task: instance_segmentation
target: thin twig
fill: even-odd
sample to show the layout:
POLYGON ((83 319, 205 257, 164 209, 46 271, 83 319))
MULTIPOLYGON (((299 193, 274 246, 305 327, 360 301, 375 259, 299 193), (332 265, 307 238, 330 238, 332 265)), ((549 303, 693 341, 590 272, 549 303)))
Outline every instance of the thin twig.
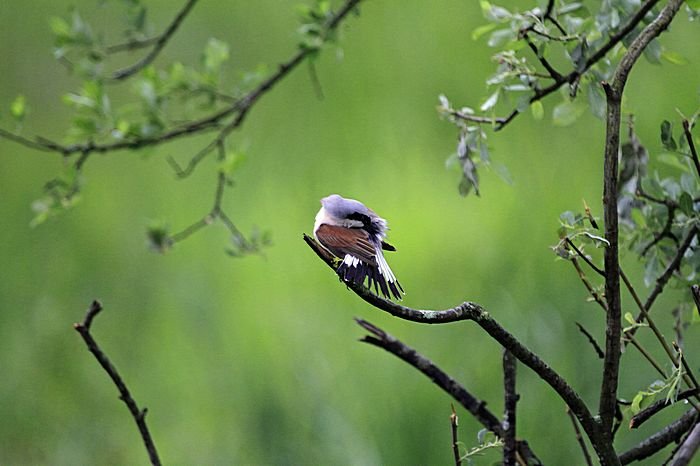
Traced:
POLYGON ((452 437, 452 448, 455 464, 455 466, 461 466, 461 455, 459 450, 458 431, 458 417, 455 410, 454 405, 452 405, 452 412, 450 416, 451 431, 452 437))
MULTIPOLYGON (((589 293, 604 312, 607 312, 607 305, 603 299, 595 290, 588 280, 585 274, 575 258, 570 259, 570 261, 575 268, 582 282, 589 293)), ((636 339, 633 335, 627 333, 625 336, 625 346, 629 341, 656 370, 664 380, 668 377, 665 372, 654 358, 636 339)))
POLYGON ((579 250, 576 246, 570 239, 571 238, 566 237, 565 240, 568 246, 572 248, 576 252, 578 256, 582 259, 597 273, 601 276, 605 277, 605 272, 593 263, 583 252, 579 250))
POLYGON ((590 332, 583 327, 583 325, 578 322, 575 322, 576 326, 578 327, 579 331, 585 335, 593 347, 596 353, 600 359, 604 359, 604 353, 595 339, 590 332))
POLYGON ((575 433, 576 439, 580 446, 587 466, 593 466, 593 463, 584 440, 582 436, 576 419, 571 410, 567 407, 566 411, 572 423, 575 433))
POLYGON ((88 310, 83 322, 74 324, 74 328, 82 337, 88 349, 94 356, 98 362, 109 376, 118 390, 120 395, 120 399, 125 403, 133 418, 138 428, 145 447, 148 453, 151 464, 156 466, 161 464, 157 452, 156 447, 147 426, 145 416, 146 418, 147 408, 140 409, 137 404, 116 368, 101 349, 90 333, 92 322, 98 313, 102 310, 102 306, 99 301, 94 300, 88 310))
POLYGON ((682 124, 685 136, 688 143, 694 165, 699 176, 700 176, 700 161, 698 158, 698 154, 692 137, 690 124, 687 119, 683 119, 682 124))
POLYGON ((643 258, 647 254, 650 249, 658 244, 663 238, 671 238, 678 246, 678 240, 672 232, 672 227, 675 214, 678 205, 674 203, 666 204, 667 208, 667 216, 665 224, 661 231, 657 232, 649 243, 642 250, 640 254, 643 258))
MULTIPOLYGON (((679 362, 668 343, 653 319, 651 317, 644 306, 630 281, 622 269, 620 269, 620 275, 625 285, 633 299, 637 305, 644 320, 646 320, 650 328, 675 367, 679 367, 679 362)), ((689 386, 693 386, 694 385, 689 373, 684 375, 684 379, 689 386)), ((630 332, 626 332, 624 336, 626 337, 630 332)))
POLYGON ((647 458, 664 448, 671 443, 679 441, 687 431, 688 431, 695 425, 698 414, 693 408, 685 413, 677 420, 641 442, 636 446, 619 455, 620 464, 624 465, 647 458))
POLYGON ((113 54, 123 52, 127 52, 136 50, 148 47, 153 45, 159 40, 160 36, 156 36, 151 38, 141 39, 133 39, 123 43, 116 44, 109 46, 105 47, 105 52, 108 54, 113 54))
MULTIPOLYGON (((675 271, 679 269, 682 259, 686 252, 690 247, 698 231, 695 227, 690 230, 680 246, 679 247, 675 255, 661 275, 656 279, 656 283, 654 288, 648 297, 643 306, 647 313, 650 312, 652 306, 656 299, 661 293, 675 271)), ((644 315, 641 311, 636 318, 636 322, 641 323, 644 319, 644 315)), ((637 327, 635 327, 626 334, 630 335, 635 335, 637 327)))
MULTIPOLYGON (((364 337, 359 341, 379 347, 396 356, 418 370, 425 375, 460 404, 485 428, 501 439, 504 435, 503 428, 497 417, 486 407, 486 402, 475 397, 459 383, 422 355, 415 350, 366 320, 356 318, 356 323, 371 334, 364 337)), ((518 453, 524 458, 529 458, 532 464, 541 464, 539 460, 531 450, 525 441, 519 441, 518 446, 518 453)))
POLYGON ((556 81, 560 81, 562 79, 562 75, 554 69, 554 68, 544 56, 537 48, 530 38, 528 34, 528 30, 522 31, 522 37, 535 55, 535 56, 541 64, 546 70, 550 77, 556 81))
MULTIPOLYGON (((465 302, 453 308, 440 311, 413 309, 382 298, 374 294, 364 286, 346 281, 345 285, 359 297, 376 308, 404 320, 427 324, 440 324, 468 320, 473 321, 502 346, 512 352, 517 359, 530 368, 557 393, 576 415, 604 464, 616 464, 617 458, 611 443, 605 439, 597 422, 580 396, 564 379, 538 356, 530 350, 493 319, 483 307, 473 302, 465 302)), ((331 269, 336 270, 333 256, 308 235, 302 236, 307 244, 331 269)))
POLYGON ((513 356, 508 350, 504 350, 503 355, 504 395, 504 410, 503 429, 504 433, 503 438, 504 443, 503 450, 503 466, 516 466, 516 461, 517 444, 516 441, 516 407, 519 396, 516 391, 516 384, 517 362, 513 356))
POLYGON ((197 2, 197 0, 188 0, 165 31, 156 39, 152 49, 147 55, 137 62, 131 65, 116 71, 111 75, 110 79, 114 81, 122 81, 137 73, 154 61, 160 53, 197 2))

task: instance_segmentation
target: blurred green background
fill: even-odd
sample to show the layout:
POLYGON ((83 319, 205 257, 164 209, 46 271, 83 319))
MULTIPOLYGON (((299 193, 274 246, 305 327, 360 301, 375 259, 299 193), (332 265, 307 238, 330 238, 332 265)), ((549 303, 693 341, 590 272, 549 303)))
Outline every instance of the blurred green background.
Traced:
MULTIPOLYGON (((303 243, 302 232, 311 233, 319 198, 333 192, 358 198, 391 222, 390 240, 399 249, 388 260, 406 290, 406 306, 445 309, 467 299, 483 304, 501 323, 571 381, 587 402, 597 406, 600 363, 573 323, 580 320, 603 342, 603 314, 590 302, 573 269, 552 254, 560 212, 581 209, 583 197, 600 217, 603 123, 586 113, 573 127, 559 128, 526 114, 489 140, 493 158, 507 166, 515 182, 510 186, 488 171, 482 172, 482 197, 460 198, 457 192, 458 175, 443 164, 456 145, 456 130, 436 113, 437 95, 444 92, 456 105, 478 105, 487 93, 484 81, 495 69, 484 39, 472 41, 470 32, 483 22, 477 1, 412 2, 368 0, 343 28, 341 61, 329 49, 316 66, 326 99, 318 100, 304 65, 257 104, 231 143, 249 147, 247 160, 223 204, 244 232, 256 225, 272 231, 274 244, 263 257, 232 259, 223 252, 229 239, 223 227, 213 225, 163 255, 148 250, 144 227, 159 218, 177 231, 209 210, 215 186, 214 160, 204 162, 192 178, 177 181, 164 158, 170 154, 185 160, 207 141, 197 137, 161 147, 147 157, 125 151, 89 159, 82 200, 74 209, 32 230, 30 205, 62 164, 58 155, 39 153, 0 139, 0 464, 145 464, 147 459, 136 430, 115 389, 72 329, 93 298, 101 299, 106 311, 95 321, 94 335, 124 376, 139 403, 148 407, 150 427, 165 464, 448 464, 451 460, 449 420, 451 399, 413 369, 381 350, 356 342, 363 334, 352 317, 370 320, 425 354, 501 415, 501 350, 472 323, 425 327, 386 316, 350 294, 303 243)), ((0 3, 0 101, 5 110, 19 92, 26 95, 31 111, 23 131, 60 139, 71 115, 59 99, 79 83, 51 58, 50 17, 64 15, 75 5, 89 17, 107 24, 114 9, 100 9, 94 1, 8 0, 0 3)), ((195 62, 209 36, 231 44, 230 78, 265 62, 273 66, 295 52, 298 0, 267 0, 252 2, 201 1, 156 63, 195 62)), ((682 12, 662 43, 689 59, 685 66, 639 64, 630 78, 627 109, 635 114, 639 135, 653 153, 659 148, 658 125, 662 119, 677 119, 676 107, 689 114, 697 108, 700 55, 697 26, 682 12)), ((563 403, 532 372, 520 366, 518 431, 548 465, 583 462, 563 403)), ((620 396, 630 398, 656 377, 632 350, 624 355, 620 396)), ((181 2, 148 1, 157 30, 168 23, 181 2)), ((474 447, 480 426, 460 408, 460 440, 474 447)), ((624 450, 655 430, 652 425, 631 433, 623 426, 618 445, 624 450)), ((670 307, 684 295, 675 290, 655 306, 671 333, 670 307)), ((636 257, 627 253, 623 260, 642 289, 636 257)), ((543 103, 548 113, 561 99, 555 95, 543 103)), ((698 340, 698 328, 690 328, 686 341, 698 340)), ((9 127, 7 110, 1 111, 3 127, 9 127)))

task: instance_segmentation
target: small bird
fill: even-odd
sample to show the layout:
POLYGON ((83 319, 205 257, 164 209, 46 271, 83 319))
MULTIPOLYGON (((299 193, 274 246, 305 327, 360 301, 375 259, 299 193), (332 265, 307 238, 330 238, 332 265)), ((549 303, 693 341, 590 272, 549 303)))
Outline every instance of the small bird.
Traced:
POLYGON ((344 281, 362 285, 367 278, 370 289, 374 284, 375 292, 379 295, 379 288, 386 298, 400 300, 404 290, 389 267, 383 255, 383 250, 396 251, 394 247, 384 241, 388 228, 387 221, 357 200, 344 198, 337 194, 333 194, 321 199, 321 208, 315 217, 314 236, 321 245, 332 254, 342 260, 337 272, 344 281))

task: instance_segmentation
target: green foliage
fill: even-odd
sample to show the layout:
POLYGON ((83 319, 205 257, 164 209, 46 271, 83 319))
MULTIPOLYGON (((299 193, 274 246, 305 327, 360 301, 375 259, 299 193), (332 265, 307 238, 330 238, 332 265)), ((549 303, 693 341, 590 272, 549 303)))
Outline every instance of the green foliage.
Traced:
MULTIPOLYGON (((700 224, 700 184, 687 141, 682 131, 675 136, 671 121, 665 120, 660 124, 660 150, 654 158, 669 168, 662 171, 670 176, 662 176, 660 169, 647 174, 648 152, 630 127, 630 139, 622 148, 623 166, 621 176, 622 191, 620 195, 622 234, 621 238, 628 247, 640 255, 645 269, 645 282, 649 287, 661 275, 676 254, 680 242, 695 228, 700 224)), ((695 254, 689 253, 684 257, 684 266, 679 273, 673 275, 672 281, 678 286, 691 284, 700 272, 700 263, 695 254)), ((691 129, 696 117, 690 119, 691 129)))
MULTIPOLYGON (((466 119, 454 117, 456 113, 471 116, 475 114, 473 109, 466 107, 456 110, 452 107, 446 96, 440 94, 438 110, 441 115, 459 126, 460 132, 456 151, 446 159, 446 168, 459 171, 461 175, 458 190, 461 196, 466 196, 473 190, 476 195, 480 196, 478 170, 482 167, 493 170, 505 183, 511 184, 512 180, 508 169, 502 164, 491 160, 489 148, 487 142, 487 134, 481 124, 467 124, 466 119)), ((489 100, 498 98, 492 96, 489 100)))
POLYGON ((466 462, 467 465, 472 465, 483 464, 483 457, 488 454, 501 451, 503 446, 503 440, 497 437, 491 432, 485 429, 481 429, 477 435, 477 439, 478 445, 471 448, 461 457, 461 460, 466 462), (477 462, 478 458, 482 461, 477 462))
POLYGON ((14 120, 19 126, 23 122, 27 112, 26 100, 24 95, 20 94, 15 99, 12 103, 10 107, 10 113, 14 120))
POLYGON ((263 249, 272 246, 272 234, 269 230, 261 231, 257 226, 253 226, 250 234, 246 237, 239 233, 232 234, 230 238, 231 246, 225 250, 230 257, 239 258, 254 254, 263 254, 263 249))
POLYGON ((44 196, 36 200, 32 203, 32 209, 35 214, 29 225, 35 227, 45 222, 50 218, 59 214, 75 206, 80 199, 79 193, 82 182, 82 178, 78 170, 72 165, 66 164, 63 169, 60 175, 46 183, 44 187, 44 196))

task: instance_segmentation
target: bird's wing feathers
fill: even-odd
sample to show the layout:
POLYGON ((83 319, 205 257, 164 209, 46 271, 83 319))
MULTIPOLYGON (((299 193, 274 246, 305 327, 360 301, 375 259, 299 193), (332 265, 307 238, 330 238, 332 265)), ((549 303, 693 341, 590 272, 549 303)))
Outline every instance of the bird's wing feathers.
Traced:
POLYGON ((370 265, 376 265, 376 250, 369 237, 369 235, 365 230, 357 228, 348 228, 330 225, 326 224, 322 224, 316 231, 316 236, 320 243, 338 257, 343 258, 346 254, 350 254, 370 265))

